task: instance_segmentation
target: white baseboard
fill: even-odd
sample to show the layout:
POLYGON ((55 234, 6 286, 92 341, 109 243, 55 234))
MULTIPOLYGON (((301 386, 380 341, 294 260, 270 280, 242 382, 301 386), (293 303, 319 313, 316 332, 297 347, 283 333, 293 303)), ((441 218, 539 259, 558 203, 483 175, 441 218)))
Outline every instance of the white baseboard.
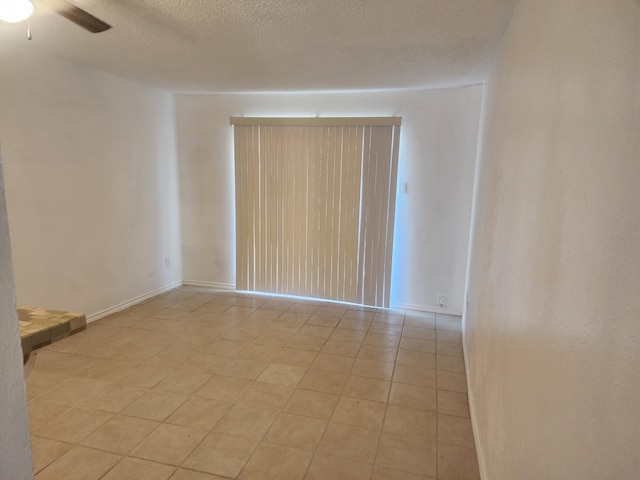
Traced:
POLYGON ((184 280, 181 285, 188 286, 210 288, 222 290, 235 290, 236 288, 235 284, 231 284, 215 282, 200 281, 192 280, 184 280))
POLYGON ((403 309, 408 311, 410 310, 418 312, 425 312, 437 314, 444 314, 449 315, 462 316, 462 311, 458 310, 450 309, 428 306, 408 304, 398 303, 392 303, 391 308, 394 309, 403 309))
POLYGON ((176 281, 169 284, 121 303, 112 307, 91 314, 86 316, 87 324, 92 322, 133 306, 153 297, 159 295, 182 285, 183 281, 176 281))

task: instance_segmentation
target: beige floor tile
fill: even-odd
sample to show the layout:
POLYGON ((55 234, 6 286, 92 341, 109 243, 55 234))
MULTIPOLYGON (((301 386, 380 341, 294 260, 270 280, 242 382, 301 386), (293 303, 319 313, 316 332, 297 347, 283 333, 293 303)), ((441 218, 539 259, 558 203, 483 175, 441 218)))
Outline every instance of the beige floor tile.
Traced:
POLYGON ((264 438, 264 442, 303 450, 314 451, 324 433, 327 421, 309 417, 280 413, 264 438))
POLYGON ((432 477, 436 476, 436 441, 413 437, 409 437, 389 432, 383 432, 381 436, 378 451, 376 458, 376 466, 420 475, 424 475, 432 477))
POLYGON ((406 365, 420 367, 422 368, 435 369, 436 363, 436 356, 435 354, 409 350, 400 349, 395 362, 400 365, 406 365))
POLYGON ((121 456, 110 453, 79 446, 75 446, 68 451, 48 466, 38 473, 37 480, 98 480, 120 460, 121 456))
POLYGON ((223 367, 216 372, 222 375, 249 380, 255 380, 264 370, 267 366, 267 362, 237 358, 233 358, 223 367))
POLYGON ((270 363, 257 379, 258 382, 262 382, 287 386, 294 387, 298 384, 304 375, 308 367, 303 367, 279 364, 274 363, 270 363))
POLYGON ((277 319, 264 333, 274 333, 290 335, 291 337, 297 333, 304 324, 304 322, 285 320, 277 319))
POLYGON ((196 396, 208 398, 215 400, 220 400, 224 402, 234 402, 239 399, 249 386, 251 383, 250 381, 237 378, 214 375, 211 379, 206 382, 196 393, 196 396))
POLYGON ((239 437, 254 441, 260 441, 267 432, 279 414, 275 411, 262 408, 247 407, 239 405, 234 405, 227 413, 217 425, 215 428, 215 432, 232 436, 239 437))
POLYGON ((381 402, 387 402, 390 386, 390 382, 386 381, 356 376, 349 376, 343 390, 342 395, 356 398, 381 402))
POLYGON ((356 357, 362 343, 356 342, 341 341, 330 339, 323 345, 321 351, 322 353, 352 357, 356 357))
POLYGON ((412 326, 404 325, 402 332, 402 336, 412 338, 426 340, 436 340, 436 330, 431 328, 424 328, 412 326))
POLYGON ((129 455, 172 465, 179 465, 195 448, 202 440, 205 436, 206 432, 196 429, 174 425, 163 424, 158 427, 131 451, 129 455))
POLYGON ((185 350, 193 352, 197 351, 197 348, 212 344, 217 339, 210 335, 182 335, 175 342, 171 344, 171 349, 178 349, 185 350))
POLYGON ((437 355, 437 369, 451 372, 465 374, 465 367, 463 358, 454 357, 442 355, 437 355))
POLYGON ((191 395, 203 386, 211 377, 211 375, 201 373, 179 370, 171 373, 158 383, 153 389, 172 393, 186 395, 191 395))
POLYGON ((319 353, 315 360, 312 364, 310 368, 317 370, 322 370, 332 372, 348 374, 354 362, 354 358, 353 357, 319 353))
POLYGON ((145 394, 122 411, 126 415, 152 420, 163 421, 181 405, 187 400, 188 396, 160 391, 152 390, 145 393, 145 394))
POLYGON ((186 469, 180 468, 174 474, 169 480, 228 480, 228 478, 221 477, 219 476, 186 469))
POLYGON ((306 367, 310 366, 318 354, 315 352, 284 347, 278 354, 273 361, 275 363, 295 366, 306 367))
POLYGON ((259 382, 253 382, 246 390, 237 402, 238 405, 242 405, 273 410, 278 410, 284 407, 293 393, 294 388, 281 385, 277 385, 259 382))
POLYGON ((212 374, 210 375, 219 374, 227 366, 232 359, 231 359, 217 355, 194 354, 180 369, 199 373, 212 374))
POLYGON ((433 340, 429 340, 419 339, 407 337, 402 337, 400 344, 401 349, 418 351, 422 352, 436 354, 436 342, 433 340))
POLYGON ((31 431, 36 430, 54 419, 70 409, 71 407, 67 405, 62 405, 42 400, 37 398, 28 402, 29 418, 29 424, 31 431))
POLYGON ((370 333, 376 333, 386 335, 390 335, 400 337, 402 333, 403 327, 399 325, 394 325, 375 322, 371 324, 371 325, 368 331, 370 333))
POLYGON ((33 433, 38 436, 69 443, 77 443, 84 438, 97 429, 113 417, 112 413, 89 409, 79 408, 74 407, 61 414, 43 426, 35 430, 33 433))
POLYGON ((307 324, 332 328, 336 327, 340 320, 340 317, 323 315, 324 314, 314 314, 307 320, 307 324))
POLYGON ((118 383, 146 388, 152 388, 174 371, 173 369, 166 367, 151 365, 138 365, 117 379, 117 384, 118 383))
MULTIPOLYGON (((106 470, 96 473, 68 460, 74 449, 69 443, 33 435, 34 465, 43 470, 37 478, 118 478, 192 480, 283 478, 324 478, 390 480, 433 480, 439 452, 442 479, 467 479, 466 456, 475 452, 467 400, 459 318, 430 315, 408 315, 398 312, 312 302, 293 302, 185 286, 158 297, 155 308, 150 302, 98 321, 80 335, 41 350, 42 358, 53 362, 35 369, 27 380, 32 431, 43 429, 73 408, 117 414, 79 441, 89 454, 116 454, 106 470)), ((93 424, 73 418, 81 424, 72 434, 79 435, 93 424)))
POLYGON ((276 309, 263 308, 259 308, 253 312, 250 316, 252 317, 270 320, 274 320, 281 316, 284 310, 276 309))
POLYGON ((442 390, 454 391, 460 393, 466 393, 467 391, 466 374, 455 373, 446 371, 442 371, 438 370, 437 373, 437 389, 442 390))
POLYGON ((115 353, 112 358, 115 360, 127 361, 141 363, 146 361, 159 353, 162 349, 161 347, 151 346, 146 346, 138 344, 133 348, 126 348, 115 353))
POLYGON ((311 459, 312 453, 285 447, 273 445, 260 445, 256 450, 244 468, 238 479, 241 480, 268 480, 275 479, 302 480, 304 476, 311 459))
POLYGON ((372 324, 372 320, 362 319, 354 319, 342 318, 338 324, 336 328, 343 329, 352 330, 362 332, 367 332, 372 324))
POLYGON ((38 352, 37 358, 34 369, 38 371, 71 376, 76 376, 87 370, 94 365, 100 362, 101 360, 87 356, 75 355, 60 353, 48 350, 45 347, 38 352))
POLYGON ((251 343, 243 352, 239 354, 239 358, 261 361, 261 362, 272 363, 282 349, 282 347, 265 344, 259 344, 251 343))
POLYGON ((137 458, 124 458, 111 470, 101 479, 104 480, 165 480, 169 479, 176 469, 175 467, 137 458))
POLYGON ((391 388, 389 399, 389 404, 399 405, 412 408, 437 412, 437 400, 436 389, 416 386, 393 382, 391 388))
POLYGON ((409 326, 413 327, 435 329, 436 327, 435 315, 431 317, 423 316, 414 316, 406 315, 404 326, 409 326))
MULTIPOLYGON (((230 326, 232 327, 223 327, 219 328, 215 331, 215 335, 221 339, 230 340, 250 342, 260 334, 259 330, 230 326)), ((205 324, 210 325, 209 320, 205 324)))
POLYGON ((338 423, 330 422, 318 447, 318 451, 325 454, 339 457, 355 463, 373 464, 380 435, 380 431, 371 429, 338 423))
POLYGON ((363 359, 380 362, 394 362, 397 354, 397 348, 382 347, 373 345, 363 344, 360 349, 357 356, 358 359, 363 359))
POLYGON ((206 430, 207 431, 211 430, 227 412, 232 407, 231 403, 199 397, 191 397, 185 402, 166 419, 167 423, 206 430))
POLYGON ((58 373, 45 372, 45 371, 32 370, 26 380, 27 395, 30 397, 36 397, 45 393, 55 387, 68 378, 66 375, 62 375, 58 373))
MULTIPOLYGON (((363 322, 366 323, 366 328, 363 329, 345 328, 339 324, 330 337, 331 340, 351 342, 359 343, 361 344, 366 336, 368 328, 369 328, 370 322, 363 322)), ((341 323, 350 321, 343 319, 341 323)), ((358 321, 351 320, 351 322, 356 322, 358 321)))
POLYGON ((284 410, 289 413, 327 420, 331 417, 339 399, 338 395, 329 393, 312 391, 310 390, 296 389, 292 395, 284 410))
POLYGON ((121 415, 117 415, 96 430, 80 443, 85 446, 120 454, 126 454, 139 443, 159 425, 158 422, 121 415))
POLYGON ((261 318, 254 317, 250 316, 241 316, 235 318, 235 323, 238 327, 264 331, 270 327, 274 322, 274 320, 263 319, 261 318))
POLYGON ((437 353, 440 355, 446 355, 456 357, 463 358, 463 349, 461 344, 451 343, 439 341, 437 343, 437 353))
POLYGON ((397 348, 399 344, 400 338, 399 336, 377 333, 369 331, 362 344, 384 347, 393 348, 397 348))
POLYGON ((437 330, 437 342, 445 342, 458 344, 462 345, 462 335, 460 332, 441 330, 437 330))
POLYGON ((420 437, 435 441, 437 432, 437 413, 395 405, 389 405, 385 416, 383 430, 387 432, 397 433, 402 435, 420 437))
POLYGON ((231 478, 237 477, 256 447, 256 443, 242 438, 214 433, 210 433, 203 441, 184 462, 182 467, 231 478))
POLYGON ((261 305, 261 309, 274 310, 281 313, 288 310, 295 305, 294 301, 283 300, 276 298, 269 298, 261 305))
POLYGON ((317 310, 317 314, 322 315, 335 317, 340 318, 348 311, 348 307, 343 306, 339 305, 335 305, 325 303, 325 304, 319 306, 317 310))
POLYGON ((188 312, 183 310, 164 308, 155 312, 151 315, 153 318, 169 320, 179 320, 180 318, 185 316, 188 312))
POLYGON ((216 339, 214 342, 200 347, 198 350, 201 353, 215 355, 230 358, 236 358, 249 345, 247 342, 222 339, 216 339))
POLYGON ((145 364, 163 366, 171 368, 178 369, 184 365, 197 354, 195 352, 179 350, 175 350, 168 348, 159 352, 145 361, 145 364))
POLYGON ((287 347, 292 348, 309 351, 319 352, 327 339, 324 337, 305 335, 299 331, 296 335, 295 334, 289 342, 288 341, 287 347))
POLYGON ((393 376, 393 381, 396 382, 425 387, 434 388, 436 387, 436 371, 434 370, 404 365, 396 365, 393 376))
POLYGON ((467 394, 443 390, 438 390, 437 395, 437 409, 439 413, 463 417, 470 418, 468 400, 467 394))
POLYGON ((347 375, 339 373, 330 372, 319 370, 309 370, 298 385, 300 388, 329 393, 340 394, 347 379, 347 375))
POLYGON ((318 453, 314 457, 308 470, 305 480, 325 480, 329 479, 352 480, 370 480, 372 471, 372 465, 360 463, 354 463, 338 457, 318 453))
POLYGON ((461 322, 458 320, 436 319, 436 327, 438 330, 442 330, 456 332, 461 333, 461 322))
POLYGON ((391 381, 394 369, 394 364, 387 362, 380 362, 359 358, 355 361, 350 373, 353 375, 382 380, 391 381))
POLYGON ((480 477, 477 458, 475 449, 472 449, 449 445, 440 444, 438 448, 438 479, 445 480, 479 480, 480 477))
POLYGON ((420 475, 412 474, 407 472, 403 472, 398 470, 393 470, 377 466, 375 466, 373 470, 373 474, 370 480, 436 480, 432 477, 428 477, 420 475))
POLYGON ((212 376, 196 393, 197 396, 229 402, 235 402, 244 393, 251 383, 250 381, 231 377, 219 376, 212 376))
POLYGON ((42 395, 40 399, 51 402, 75 406, 83 408, 93 408, 99 410, 117 413, 144 394, 145 390, 141 388, 115 384, 97 380, 78 378, 69 378, 63 382, 42 395))
POLYGON ((121 360, 106 359, 98 361, 99 362, 77 376, 84 378, 113 382, 137 366, 136 362, 121 360))
POLYGON ((37 473, 50 464, 70 449, 73 445, 45 438, 33 436, 31 438, 32 457, 33 463, 34 473, 37 473))
POLYGON ((473 431, 470 419, 456 416, 438 414, 438 443, 445 444, 474 449, 475 445, 473 431))
POLYGON ((294 303, 284 315, 293 314, 305 314, 307 317, 314 313, 318 310, 319 306, 314 304, 300 303, 296 302, 298 303, 294 303))
POLYGON ((363 320, 372 321, 375 315, 375 309, 369 310, 364 310, 357 308, 350 308, 344 313, 343 318, 348 319, 363 320))
POLYGON ((374 316, 373 321, 375 322, 388 324, 399 325, 404 325, 404 314, 385 313, 378 311, 374 316))

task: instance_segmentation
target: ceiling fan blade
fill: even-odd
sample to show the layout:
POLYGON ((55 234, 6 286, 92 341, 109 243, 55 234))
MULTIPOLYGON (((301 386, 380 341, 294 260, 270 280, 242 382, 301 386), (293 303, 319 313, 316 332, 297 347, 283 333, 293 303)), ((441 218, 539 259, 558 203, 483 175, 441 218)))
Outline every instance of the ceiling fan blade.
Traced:
POLYGON ((56 3, 56 12, 76 24, 92 33, 99 33, 107 30, 111 28, 111 26, 82 9, 65 0, 58 0, 56 3))

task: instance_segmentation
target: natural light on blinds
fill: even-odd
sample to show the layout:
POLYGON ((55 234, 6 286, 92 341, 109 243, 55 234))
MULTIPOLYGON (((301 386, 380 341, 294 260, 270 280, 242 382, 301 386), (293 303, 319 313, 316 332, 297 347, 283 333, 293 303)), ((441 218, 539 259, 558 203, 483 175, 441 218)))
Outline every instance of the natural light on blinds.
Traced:
POLYGON ((238 289, 322 298, 385 307, 389 306, 400 118, 240 118, 231 118, 234 129, 236 186, 236 285, 238 289))

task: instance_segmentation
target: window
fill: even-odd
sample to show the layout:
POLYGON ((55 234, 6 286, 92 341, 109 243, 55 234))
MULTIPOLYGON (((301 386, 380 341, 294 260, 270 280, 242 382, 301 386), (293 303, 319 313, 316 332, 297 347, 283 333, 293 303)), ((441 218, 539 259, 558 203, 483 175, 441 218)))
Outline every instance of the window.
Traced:
POLYGON ((236 190, 237 289, 315 297, 385 307, 389 306, 392 250, 400 118, 234 118, 230 120, 234 127, 236 190))

